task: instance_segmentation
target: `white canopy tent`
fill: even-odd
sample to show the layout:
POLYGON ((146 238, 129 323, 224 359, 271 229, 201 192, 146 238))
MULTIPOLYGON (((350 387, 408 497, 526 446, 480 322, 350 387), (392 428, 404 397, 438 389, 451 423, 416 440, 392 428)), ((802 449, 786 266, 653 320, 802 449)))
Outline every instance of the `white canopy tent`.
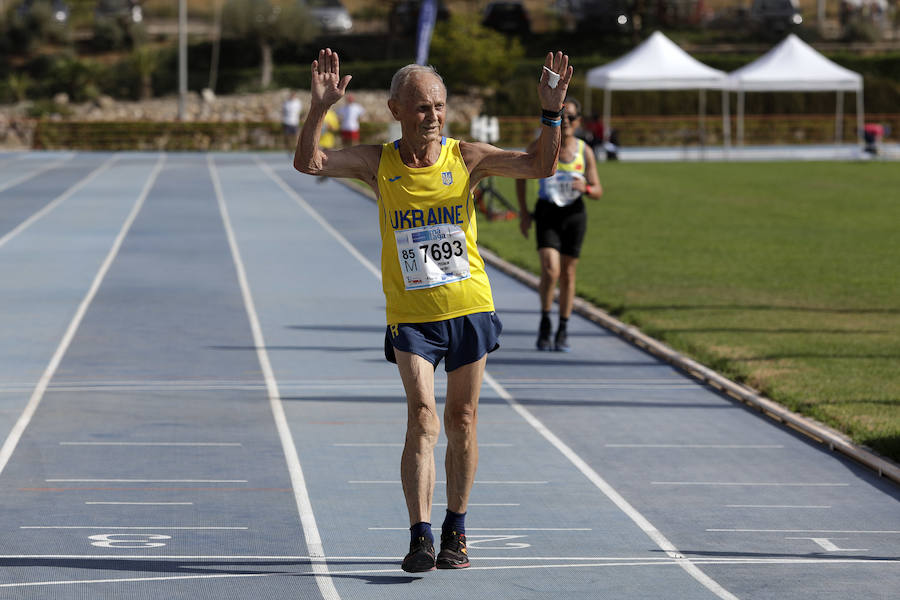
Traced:
POLYGON ((829 60, 793 34, 789 34, 784 40, 758 59, 728 75, 729 87, 737 93, 737 140, 739 145, 743 145, 744 95, 746 91, 833 91, 837 93, 835 125, 835 141, 840 144, 843 126, 843 91, 856 92, 857 131, 861 132, 863 128, 863 83, 862 76, 829 60))
MULTIPOLYGON (((721 89, 726 100, 727 75, 722 71, 710 67, 693 58, 658 30, 630 52, 611 62, 587 71, 585 111, 590 109, 591 90, 597 88, 604 89, 603 121, 605 136, 609 136, 610 126, 611 95, 613 90, 699 90, 699 111, 700 129, 704 130, 705 108, 705 90, 710 89, 721 89)), ((728 103, 723 101, 723 128, 726 145, 730 143, 730 121, 728 117, 728 103)))

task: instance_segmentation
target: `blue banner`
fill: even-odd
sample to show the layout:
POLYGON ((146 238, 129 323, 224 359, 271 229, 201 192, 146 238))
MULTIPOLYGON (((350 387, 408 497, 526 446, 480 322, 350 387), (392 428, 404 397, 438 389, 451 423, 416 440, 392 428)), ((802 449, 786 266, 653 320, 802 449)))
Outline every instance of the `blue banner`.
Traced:
POLYGON ((437 0, 423 0, 421 4, 417 29, 416 54, 416 63, 420 65, 425 65, 428 60, 429 49, 433 30, 436 21, 437 11, 437 0))

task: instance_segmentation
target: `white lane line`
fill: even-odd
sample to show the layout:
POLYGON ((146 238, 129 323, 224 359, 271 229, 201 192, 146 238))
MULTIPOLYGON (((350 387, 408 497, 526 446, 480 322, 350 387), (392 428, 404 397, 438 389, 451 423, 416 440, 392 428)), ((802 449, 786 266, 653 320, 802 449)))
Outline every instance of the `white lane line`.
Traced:
MULTIPOLYGON (((221 579, 287 576, 291 577, 308 574, 302 571, 297 572, 259 573, 249 573, 148 577, 22 582, 0 584, 0 588, 18 588, 69 585, 86 585, 164 581, 221 579)), ((638 558, 624 561, 570 564, 471 566, 467 570, 476 571, 589 568, 641 567, 663 567, 676 566, 678 562, 671 559, 638 558)), ((882 566, 893 566, 900 561, 892 560, 848 559, 757 559, 753 558, 723 559, 696 559, 697 564, 717 566, 726 565, 812 565, 835 564, 864 564, 882 566)), ((401 569, 395 567, 383 569, 370 569, 336 570, 332 572, 336 575, 343 576, 403 573, 401 569)), ((134 558, 149 560, 161 557, 135 556, 121 556, 114 560, 134 558)), ((72 556, 60 555, 54 558, 86 558, 72 556)), ((0 556, 0 558, 35 558, 32 556, 12 557, 0 556)), ((373 559, 369 557, 356 557, 360 559, 373 559)), ((485 559, 479 556, 479 560, 485 559)))
POLYGON ((115 501, 86 501, 85 505, 137 505, 160 506, 192 505, 195 504, 192 502, 149 502, 151 501, 143 502, 115 501))
MULTIPOLYGON (((503 507, 520 506, 520 503, 471 503, 471 502, 467 504, 467 506, 480 507, 503 507)), ((436 506, 447 506, 447 502, 434 502, 433 505, 436 506)))
MULTIPOLYGON (((110 250, 97 273, 88 291, 79 306, 48 365, 38 382, 23 412, 10 432, 0 450, 0 473, 2 473, 9 461, 11 456, 29 423, 72 340, 89 306, 93 300, 101 284, 117 255, 126 236, 142 207, 146 198, 165 162, 165 154, 162 154, 150 174, 131 211, 122 226, 110 250)), ((98 173, 108 167, 116 157, 113 157, 74 187, 85 184, 98 173)), ((7 238, 1 238, 0 242, 1 246, 7 238)), ((74 193, 74 188, 70 188, 70 192, 74 193)))
MULTIPOLYGON (((403 447, 404 443, 383 442, 385 443, 372 442, 374 443, 334 443, 333 446, 338 447, 403 447)), ((479 443, 478 448, 500 447, 513 447, 515 444, 507 443, 479 443)), ((446 443, 442 442, 437 444, 437 447, 442 447, 447 445, 446 443)))
MULTIPOLYGON (((508 481, 486 480, 476 480, 474 484, 485 485, 544 485, 550 483, 547 481, 508 481)), ((349 480, 348 484, 385 484, 398 485, 402 483, 398 480, 349 480)), ((436 480, 434 484, 446 484, 446 481, 442 480, 436 480)))
MULTIPOLYGON (((0 238, 0 248, 30 226, 35 222, 47 214, 86 185, 98 175, 109 168, 112 164, 121 157, 117 154, 111 157, 92 172, 69 188, 64 192, 46 205, 5 235, 0 238)), ((152 182, 155 178, 161 164, 159 161, 148 182, 152 182)), ((142 204, 145 196, 149 188, 145 186, 145 189, 138 201, 138 205, 142 204)), ((126 222, 130 227, 130 222, 126 222)))
POLYGON ((676 563, 696 580, 722 600, 739 600, 736 596, 727 590, 695 565, 692 560, 687 558, 652 524, 585 461, 528 410, 514 399, 511 394, 492 377, 489 372, 484 372, 484 379, 516 412, 558 450, 611 501, 623 512, 670 557, 675 559, 676 563))
MULTIPOLYGON (((261 369, 263 373, 271 408, 282 446, 290 476, 301 524, 308 550, 314 558, 311 565, 319 591, 325 600, 340 600, 327 564, 323 545, 315 517, 295 443, 287 421, 278 385, 268 354, 264 337, 245 269, 222 190, 220 179, 212 155, 207 154, 207 161, 238 279, 261 369)), ((270 169, 263 168, 271 178, 275 179, 270 169)), ((262 167, 262 163, 256 158, 256 163, 262 167)), ((283 189, 291 189, 281 183, 283 189)))
POLYGON ((763 487, 848 487, 850 483, 790 482, 709 482, 687 481, 650 481, 651 485, 691 486, 740 486, 763 487))
MULTIPOLYGON (((49 554, 19 554, 17 555, 0 555, 0 560, 21 559, 76 559, 101 561, 105 560, 114 561, 139 559, 149 561, 182 560, 191 560, 195 561, 210 560, 223 561, 227 560, 242 561, 254 560, 295 562, 302 561, 311 561, 313 557, 306 555, 153 555, 49 554)), ((811 558, 761 557, 730 557, 724 556, 712 558, 694 558, 695 562, 707 564, 835 564, 855 563, 882 564, 895 565, 900 564, 900 559, 869 558, 819 557, 811 558)), ((568 556, 547 557, 541 556, 518 557, 502 556, 483 556, 479 554, 478 561, 520 562, 548 561, 599 562, 610 563, 639 561, 643 562, 674 563, 674 559, 667 557, 590 557, 568 556)), ((398 562, 403 556, 373 556, 327 556, 327 560, 336 562, 347 561, 377 561, 398 562)))
POLYGON ((19 529, 53 529, 57 530, 62 529, 87 529, 94 530, 98 529, 137 530, 249 530, 249 527, 237 526, 120 526, 100 525, 94 526, 20 526, 19 529))
MULTIPOLYGON (((542 528, 524 527, 518 528, 514 527, 510 528, 496 527, 476 528, 466 527, 466 531, 487 531, 491 532, 500 531, 553 531, 558 532, 563 531, 567 532, 578 531, 594 531, 590 528, 542 528)), ((370 527, 367 529, 374 531, 408 531, 410 528, 396 527, 370 527)), ((440 530, 440 527, 435 527, 434 530, 440 530)))
POLYGON ((380 281, 381 277, 380 270, 376 267, 364 256, 339 232, 329 223, 310 205, 296 192, 277 174, 267 165, 256 158, 256 162, 261 170, 267 174, 284 192, 306 211, 337 241, 368 270, 380 281))
POLYGON ((620 444, 614 443, 603 444, 608 448, 649 448, 672 449, 783 449, 785 445, 777 444, 630 444, 624 443, 620 444))
POLYGON ((191 446, 202 447, 239 447, 243 444, 234 442, 139 442, 59 442, 60 445, 69 446, 162 446, 187 447, 191 446))
POLYGON ((108 478, 50 478, 43 481, 48 482, 56 482, 85 483, 89 482, 102 483, 248 483, 248 480, 240 479, 140 479, 108 478))
POLYGON ((724 506, 728 508, 742 508, 775 509, 829 509, 832 507, 828 505, 752 505, 730 504, 724 506))
POLYGON ((29 173, 27 173, 7 182, 4 184, 0 185, 0 192, 2 192, 9 188, 24 182, 61 165, 71 160, 75 156, 74 152, 67 157, 56 161, 29 173))
POLYGON ((714 528, 708 528, 707 532, 753 533, 817 533, 860 534, 900 534, 900 530, 825 530, 803 529, 736 529, 714 528))
POLYGON ((67 580, 0 584, 0 588, 16 588, 45 586, 68 585, 100 584, 105 583, 127 583, 161 581, 190 580, 219 579, 259 577, 267 577, 275 575, 271 573, 261 573, 259 574, 227 574, 205 575, 177 576, 155 577, 121 578, 82 580, 67 580))
MULTIPOLYGON (((722 600, 739 600, 729 592, 684 557, 671 542, 667 539, 596 472, 535 417, 512 397, 486 370, 483 379, 521 416, 546 439, 554 446, 631 519, 662 549, 693 577, 722 600)), ((301 200, 300 205, 318 221, 323 224, 336 238, 346 245, 350 244, 336 231, 310 206, 301 200)), ((381 276, 380 271, 370 262, 350 245, 351 253, 380 280, 381 276)), ((270 168, 266 167, 267 171, 289 195, 298 197, 270 168)))

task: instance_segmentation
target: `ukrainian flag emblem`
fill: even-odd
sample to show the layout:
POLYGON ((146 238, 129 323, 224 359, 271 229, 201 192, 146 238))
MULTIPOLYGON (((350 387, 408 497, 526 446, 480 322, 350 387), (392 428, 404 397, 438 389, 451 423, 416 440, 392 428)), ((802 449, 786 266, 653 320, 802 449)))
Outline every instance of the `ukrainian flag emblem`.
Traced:
POLYGON ((445 186, 450 186, 453 182, 453 178, 451 170, 446 172, 441 172, 442 181, 445 186))

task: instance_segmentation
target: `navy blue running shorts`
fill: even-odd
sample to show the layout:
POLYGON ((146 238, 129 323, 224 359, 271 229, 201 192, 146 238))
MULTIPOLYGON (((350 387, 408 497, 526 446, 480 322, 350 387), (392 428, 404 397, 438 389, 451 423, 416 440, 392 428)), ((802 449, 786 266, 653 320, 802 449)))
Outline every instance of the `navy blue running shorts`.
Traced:
POLYGON ((445 370, 449 372, 467 364, 478 361, 486 354, 500 348, 499 339, 502 329, 502 323, 494 312, 481 312, 442 321, 419 323, 403 323, 387 326, 384 345, 385 357, 389 362, 396 363, 395 349, 419 355, 429 361, 436 368, 441 359, 445 359, 445 370))

